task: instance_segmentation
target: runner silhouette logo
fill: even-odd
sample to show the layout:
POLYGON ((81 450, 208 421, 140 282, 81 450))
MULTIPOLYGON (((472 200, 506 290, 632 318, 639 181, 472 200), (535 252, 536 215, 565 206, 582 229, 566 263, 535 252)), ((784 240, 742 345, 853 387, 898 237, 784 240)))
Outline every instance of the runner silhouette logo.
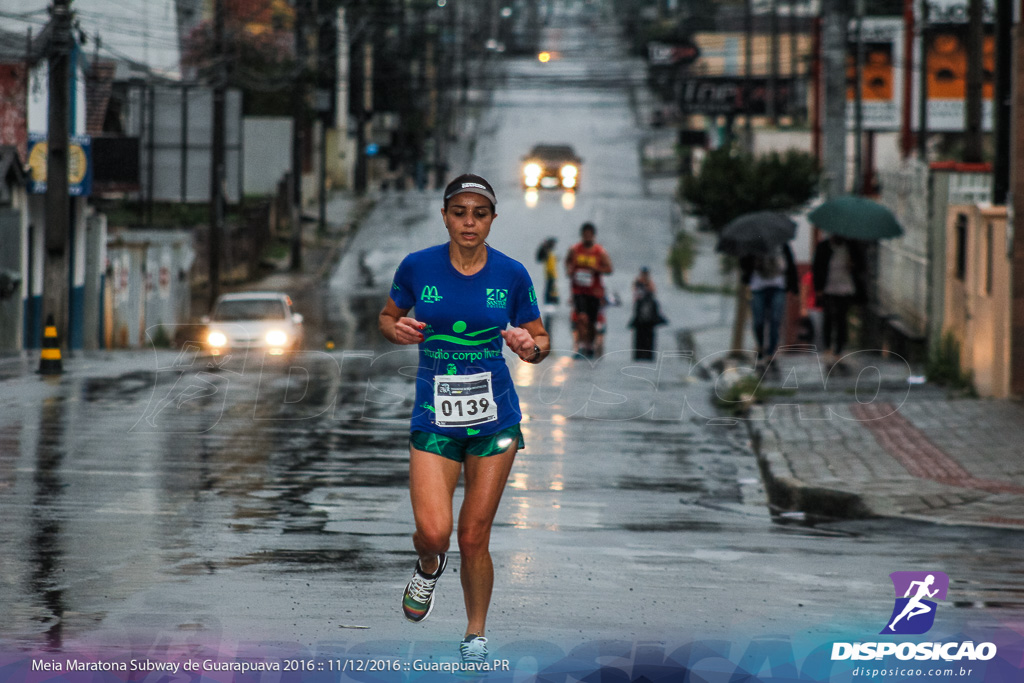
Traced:
POLYGON ((925 633, 933 627, 937 609, 936 600, 946 600, 949 584, 949 577, 945 573, 936 571, 901 571, 890 574, 896 597, 892 614, 886 627, 879 633, 886 634, 919 635, 925 633))

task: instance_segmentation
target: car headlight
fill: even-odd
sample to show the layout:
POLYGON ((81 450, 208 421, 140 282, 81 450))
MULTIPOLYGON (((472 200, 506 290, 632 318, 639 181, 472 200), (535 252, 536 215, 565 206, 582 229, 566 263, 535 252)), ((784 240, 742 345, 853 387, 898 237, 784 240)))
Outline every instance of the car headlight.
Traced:
POLYGON ((288 342, 288 335, 284 332, 280 330, 271 330, 266 334, 265 339, 268 345, 278 347, 285 346, 288 342))
POLYGON ((207 343, 212 347, 219 348, 224 347, 227 343, 227 338, 225 334, 219 331, 212 331, 208 334, 207 343))
POLYGON ((567 164, 561 168, 561 177, 564 179, 570 178, 574 178, 578 175, 578 171, 577 167, 571 164, 567 164))
POLYGON ((528 177, 539 177, 543 171, 539 165, 540 164, 532 163, 528 163, 524 168, 524 174, 528 177))

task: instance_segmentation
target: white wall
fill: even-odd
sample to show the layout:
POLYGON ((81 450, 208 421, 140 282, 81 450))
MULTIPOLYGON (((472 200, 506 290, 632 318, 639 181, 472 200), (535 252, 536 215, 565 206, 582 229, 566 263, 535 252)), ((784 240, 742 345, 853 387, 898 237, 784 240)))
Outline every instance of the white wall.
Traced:
POLYGON ((277 184, 291 168, 292 119, 281 117, 244 117, 243 122, 243 191, 245 195, 272 195, 276 190, 277 184))

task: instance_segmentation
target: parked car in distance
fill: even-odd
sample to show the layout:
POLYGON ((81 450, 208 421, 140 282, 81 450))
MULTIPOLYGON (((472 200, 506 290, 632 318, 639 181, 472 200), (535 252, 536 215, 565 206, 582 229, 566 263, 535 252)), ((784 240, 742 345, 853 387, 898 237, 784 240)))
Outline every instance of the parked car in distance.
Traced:
POLYGON ((203 318, 206 327, 204 347, 209 354, 215 356, 225 355, 233 351, 260 350, 272 355, 280 355, 301 348, 303 337, 303 316, 292 311, 292 302, 289 296, 280 292, 246 292, 222 295, 216 301, 212 314, 203 318))
POLYGON ((560 189, 574 191, 578 189, 580 172, 582 161, 571 146, 562 144, 537 144, 522 160, 523 185, 524 189, 560 189))

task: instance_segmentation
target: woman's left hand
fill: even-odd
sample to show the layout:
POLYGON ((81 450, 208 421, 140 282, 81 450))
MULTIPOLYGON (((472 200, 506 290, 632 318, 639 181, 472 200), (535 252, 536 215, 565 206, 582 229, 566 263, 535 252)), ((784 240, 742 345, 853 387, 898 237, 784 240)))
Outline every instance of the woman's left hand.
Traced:
POLYGON ((529 332, 522 328, 517 327, 500 331, 508 347, 524 361, 529 362, 534 360, 536 342, 533 337, 529 332))

